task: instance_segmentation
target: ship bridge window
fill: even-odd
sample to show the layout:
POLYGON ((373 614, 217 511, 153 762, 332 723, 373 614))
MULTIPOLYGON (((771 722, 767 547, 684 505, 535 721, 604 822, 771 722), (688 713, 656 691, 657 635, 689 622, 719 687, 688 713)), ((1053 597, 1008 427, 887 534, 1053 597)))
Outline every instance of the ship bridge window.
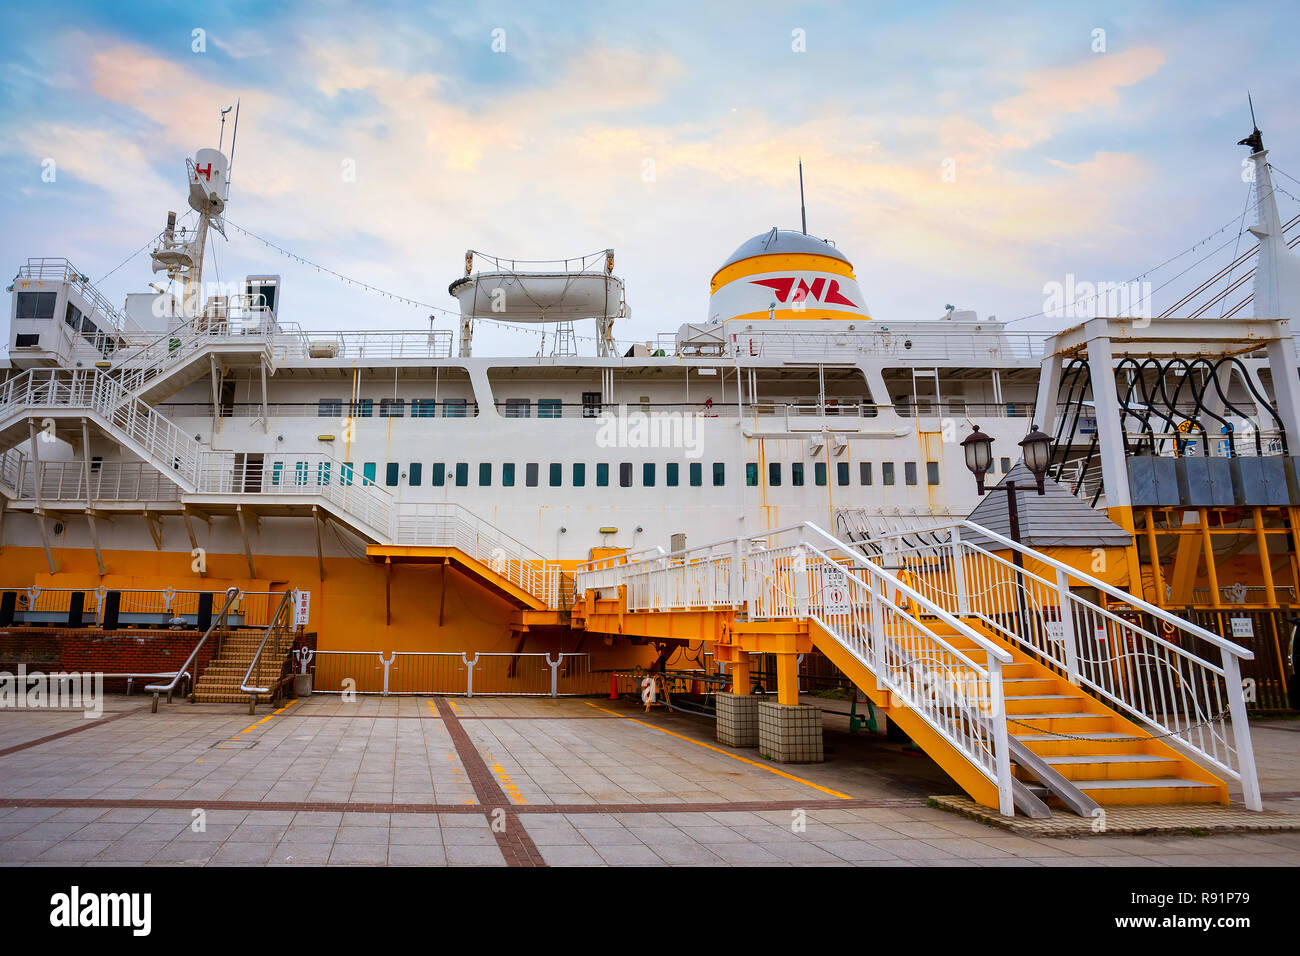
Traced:
POLYGON ((399 481, 399 464, 391 462, 386 464, 386 485, 390 487, 394 487, 398 485, 399 481))
POLYGON ((882 467, 881 471, 882 479, 882 484, 889 486, 895 485, 895 468, 893 462, 882 462, 882 467))
POLYGON ((535 487, 538 485, 539 463, 526 463, 525 468, 525 483, 527 487, 535 487))
POLYGON ((585 463, 573 463, 572 468, 572 483, 574 487, 581 487, 585 486, 585 463))
POLYGON ((619 469, 620 487, 632 487, 633 466, 631 462, 620 463, 619 469))
POLYGON ((666 463, 665 480, 666 487, 677 487, 679 484, 679 463, 675 462, 666 463))
POLYGON ((368 418, 373 417, 373 399, 360 399, 350 404, 350 413, 352 417, 368 418))
POLYGON ((712 470, 712 482, 714 486, 725 486, 725 463, 721 462, 714 462, 712 470))
POLYGON ((443 418, 463 418, 467 417, 467 399, 461 398, 451 398, 443 400, 443 418))
POLYGON ((703 485, 702 467, 702 463, 696 462, 689 463, 689 484, 693 487, 699 487, 703 485))
POLYGON ((814 462, 814 478, 816 486, 826 486, 828 478, 826 462, 814 462))
POLYGON ((872 463, 864 461, 859 463, 860 479, 860 484, 866 486, 872 485, 873 481, 872 467, 872 463))
POLYGON ((515 463, 503 463, 501 472, 502 484, 505 487, 513 487, 515 484, 515 463))
POLYGON ((398 418, 404 417, 405 407, 405 400, 400 398, 387 398, 380 401, 380 417, 398 418))
POLYGON ((791 482, 793 486, 803 486, 805 477, 804 472, 804 464, 800 462, 791 463, 791 482))
POLYGON ((905 478, 905 484, 911 486, 917 485, 917 466, 916 462, 904 462, 905 478))
POLYGON ((549 486, 554 487, 558 487, 562 485, 562 476, 563 468, 561 463, 551 463, 549 467, 549 486))
POLYGON ((746 464, 746 485, 750 487, 756 487, 758 484, 758 479, 759 475, 757 462, 750 462, 746 464))
POLYGON ((457 463, 455 467, 455 484, 459 487, 464 487, 468 485, 468 463, 457 463))
POLYGON ((848 486, 850 483, 850 471, 848 462, 838 462, 836 467, 837 483, 840 486, 848 486))
POLYGON ((769 462, 769 472, 768 483, 770 487, 778 487, 782 484, 781 465, 779 462, 769 462))
POLYGON ((17 292, 16 319, 50 319, 54 317, 57 296, 57 292, 17 292))
POLYGON ((939 463, 936 461, 927 461, 927 481, 928 485, 933 486, 940 484, 940 476, 939 463))
POLYGON ((436 417, 436 402, 432 399, 412 399, 411 417, 416 418, 429 418, 436 417))
MULTIPOLYGON (((479 487, 490 487, 492 483, 492 469, 493 467, 491 463, 479 463, 478 481, 479 487)), ((511 477, 513 482, 513 473, 511 477)))
POLYGON ((67 305, 65 313, 65 322, 73 331, 79 331, 82 317, 81 311, 73 304, 70 301, 67 305))
POLYGON ((318 417, 336 417, 341 418, 343 413, 343 403, 342 399, 332 398, 323 398, 319 400, 318 409, 318 417))
POLYGON ((537 418, 558 418, 562 417, 562 400, 558 399, 538 399, 537 404, 537 418))
POLYGON ((609 484, 609 463, 597 463, 596 468, 596 485, 599 487, 607 487, 609 484))
POLYGON ((505 406, 505 418, 529 418, 531 414, 531 400, 522 398, 506 399, 505 406))

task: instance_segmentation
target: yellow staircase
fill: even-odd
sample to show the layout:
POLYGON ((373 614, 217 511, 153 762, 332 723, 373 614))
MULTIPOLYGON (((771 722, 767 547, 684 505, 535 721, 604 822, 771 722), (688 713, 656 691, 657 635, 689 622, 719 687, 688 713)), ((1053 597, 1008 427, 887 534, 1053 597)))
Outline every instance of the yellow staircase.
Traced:
MULTIPOLYGON (((194 701, 208 703, 245 703, 251 695, 240 691, 251 662, 266 635, 264 630, 238 630, 225 636, 218 654, 206 667, 195 685, 194 701)), ((251 685, 271 688, 279 678, 291 649, 281 654, 275 653, 269 642, 251 677, 251 685)), ((270 702, 272 694, 257 695, 258 702, 270 702)))
MULTIPOLYGON (((1229 803, 1229 791, 1226 783, 1019 648, 999 638, 990 629, 968 620, 972 627, 1012 655, 1013 662, 1002 666, 1008 733, 1099 805, 1142 805, 1182 803, 1229 803)), ((979 664, 987 663, 987 651, 942 622, 931 622, 932 629, 979 664)), ((1027 783, 1035 779, 1025 767, 1013 764, 1013 774, 1027 783)))

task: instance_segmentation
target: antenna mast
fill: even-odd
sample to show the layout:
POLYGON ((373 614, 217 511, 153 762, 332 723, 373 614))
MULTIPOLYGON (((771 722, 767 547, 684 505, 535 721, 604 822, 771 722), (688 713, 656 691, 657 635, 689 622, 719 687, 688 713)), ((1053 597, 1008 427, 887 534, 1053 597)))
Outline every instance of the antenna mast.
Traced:
POLYGON ((799 161, 799 174, 800 194, 802 234, 807 235, 806 220, 806 211, 804 197, 804 191, 802 167, 802 161, 800 156, 799 161))

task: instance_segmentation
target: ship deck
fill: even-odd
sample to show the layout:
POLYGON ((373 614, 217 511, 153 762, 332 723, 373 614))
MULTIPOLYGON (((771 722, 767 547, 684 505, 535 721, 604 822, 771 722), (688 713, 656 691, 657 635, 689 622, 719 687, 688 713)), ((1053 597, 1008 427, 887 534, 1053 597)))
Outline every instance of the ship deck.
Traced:
MULTIPOLYGON (((250 719, 243 705, 165 705, 153 716, 146 698, 108 694, 103 715, 93 721, 72 710, 0 710, 0 865, 294 865, 764 865, 1191 866, 1296 865, 1300 832, 1289 830, 1141 836, 1108 833, 1069 838, 1011 832, 928 805, 928 797, 957 792, 947 775, 925 755, 875 735, 849 734, 845 717, 826 716, 826 762, 814 765, 774 765, 753 749, 730 750, 714 742, 711 720, 598 699, 363 697, 354 702, 320 694, 250 719), (205 828, 192 826, 200 808, 205 828)), ((1266 807, 1274 826, 1300 826, 1300 758, 1294 748, 1297 720, 1252 723, 1266 807)))

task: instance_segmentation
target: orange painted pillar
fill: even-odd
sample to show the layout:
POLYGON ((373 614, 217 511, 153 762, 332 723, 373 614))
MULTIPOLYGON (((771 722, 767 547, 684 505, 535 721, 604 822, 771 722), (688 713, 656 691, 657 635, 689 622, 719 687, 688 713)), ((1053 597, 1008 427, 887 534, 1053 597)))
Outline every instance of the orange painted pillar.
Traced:
POLYGON ((798 663, 798 655, 793 653, 778 653, 776 657, 777 665, 778 703, 785 706, 795 706, 799 704, 799 693, 797 667, 798 663))
POLYGON ((749 654, 744 651, 736 651, 736 660, 730 665, 731 685, 731 693, 739 695, 749 695, 751 691, 751 674, 749 654))

